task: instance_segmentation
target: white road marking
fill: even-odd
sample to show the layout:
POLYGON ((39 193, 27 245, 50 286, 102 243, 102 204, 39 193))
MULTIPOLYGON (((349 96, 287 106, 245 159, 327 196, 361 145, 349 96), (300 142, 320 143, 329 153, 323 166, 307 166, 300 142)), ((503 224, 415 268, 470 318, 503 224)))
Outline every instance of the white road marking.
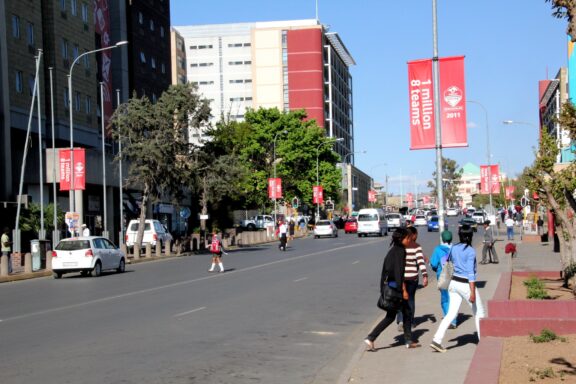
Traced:
POLYGON ((173 316, 174 317, 179 317, 194 313, 203 310, 207 308, 205 307, 200 307, 192 310, 180 313, 173 316))
MULTIPOLYGON (((222 278, 221 274, 215 274, 194 279, 186 280, 170 284, 129 292, 122 294, 106 297, 85 302, 47 309, 42 311, 33 312, 3 319, 3 322, 25 319, 31 317, 54 313, 62 311, 84 307, 94 304, 98 304, 129 297, 145 294, 175 287, 187 285, 201 281, 217 278, 222 278)), ((249 267, 243 269, 239 269, 227 272, 225 275, 230 275, 255 270, 274 265, 303 259, 319 255, 331 253, 336 250, 341 250, 349 248, 357 248, 359 244, 352 244, 343 247, 333 248, 311 253, 289 258, 282 259, 249 267)), ((363 242, 362 246, 377 242, 378 240, 367 242, 363 242)))
POLYGON ((327 336, 333 336, 338 334, 336 332, 326 331, 306 331, 303 333, 316 334, 314 335, 327 336))
POLYGON ((298 279, 294 280, 294 282, 298 282, 303 281, 307 279, 307 277, 305 277, 298 279))
POLYGON ((354 265, 359 263, 361 261, 357 260, 352 263, 354 265))

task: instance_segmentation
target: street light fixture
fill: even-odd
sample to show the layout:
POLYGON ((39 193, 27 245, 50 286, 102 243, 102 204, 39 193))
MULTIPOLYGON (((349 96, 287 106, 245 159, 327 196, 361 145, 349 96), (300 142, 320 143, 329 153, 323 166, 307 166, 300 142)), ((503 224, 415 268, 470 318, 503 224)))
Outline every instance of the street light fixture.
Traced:
MULTIPOLYGON (((336 142, 340 142, 344 140, 344 138, 335 138, 337 139, 331 138, 330 137, 328 141, 321 142, 317 147, 316 149, 317 155, 316 160, 316 180, 317 182, 316 184, 318 187, 319 183, 319 148, 323 145, 329 144, 333 144, 336 142)), ((319 217, 319 203, 317 203, 316 221, 319 217)))
MULTIPOLYGON (((273 142, 273 176, 275 180, 276 178, 276 167, 277 163, 276 158, 276 141, 279 134, 286 134, 289 132, 286 130, 282 130, 284 131, 277 132, 274 137, 273 142)), ((276 227, 277 221, 277 206, 276 191, 272 191, 274 192, 273 197, 274 195, 273 201, 274 199, 274 224, 276 227)))
MULTIPOLYGON (((83 57, 87 55, 113 49, 128 44, 128 41, 120 41, 114 45, 106 47, 85 52, 77 56, 71 64, 68 76, 68 88, 69 114, 70 136, 70 168, 71 172, 70 189, 70 212, 75 212, 75 188, 74 184, 75 180, 74 169, 74 138, 73 133, 74 129, 73 124, 73 103, 72 99, 73 95, 72 82, 72 75, 75 64, 83 57)), ((80 221, 82 221, 82 217, 80 215, 80 221)))

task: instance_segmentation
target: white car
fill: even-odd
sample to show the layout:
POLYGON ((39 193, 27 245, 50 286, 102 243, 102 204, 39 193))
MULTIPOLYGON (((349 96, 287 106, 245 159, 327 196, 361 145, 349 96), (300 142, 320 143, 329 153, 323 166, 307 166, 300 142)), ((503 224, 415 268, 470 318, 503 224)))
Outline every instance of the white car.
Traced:
POLYGON ((472 219, 478 224, 482 224, 486 219, 484 212, 478 211, 477 211, 472 214, 472 219))
MULTIPOLYGON (((142 243, 142 247, 144 248, 148 242, 153 247, 155 247, 157 242, 160 242, 162 248, 168 240, 170 241, 174 240, 172 236, 160 221, 152 219, 146 219, 145 222, 142 243)), ((128 225, 125 236, 125 243, 128 248, 132 248, 136 241, 140 220, 131 220, 128 225)))
POLYGON ((455 208, 448 208, 446 214, 448 216, 457 216, 458 214, 458 210, 455 208))
POLYGON ((328 220, 320 220, 315 223, 313 233, 315 238, 317 239, 323 236, 338 237, 338 229, 336 225, 332 221, 328 220))
POLYGON ((386 217, 387 221, 388 231, 390 231, 397 228, 402 228, 406 226, 406 221, 403 215, 402 215, 398 213, 388 213, 386 217))
POLYGON ((103 270, 115 270, 119 273, 125 272, 125 254, 109 240, 103 237, 93 236, 87 237, 77 237, 64 239, 59 242, 52 254, 52 269, 54 278, 59 279, 66 273, 79 272, 84 276, 100 276, 103 270))
POLYGON ((416 226, 426 226, 427 224, 426 216, 424 215, 416 215, 415 218, 413 225, 416 226))

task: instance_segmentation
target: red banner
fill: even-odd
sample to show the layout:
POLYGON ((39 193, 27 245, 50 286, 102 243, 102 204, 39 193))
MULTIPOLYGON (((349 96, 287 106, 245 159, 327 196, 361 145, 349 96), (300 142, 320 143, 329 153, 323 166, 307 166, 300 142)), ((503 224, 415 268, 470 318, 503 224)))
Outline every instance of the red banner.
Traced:
POLYGON ((270 199, 281 199, 282 197, 282 189, 281 178, 269 178, 268 181, 268 194, 270 199))
POLYGON ((371 202, 375 202, 377 201, 377 197, 376 199, 377 194, 375 190, 369 190, 368 193, 368 201, 371 202))
POLYGON ((490 189, 492 194, 501 192, 500 191, 499 165, 494 165, 488 166, 481 165, 480 167, 481 189, 480 194, 489 194, 490 189), (489 184, 491 188, 489 189, 489 184))
MULTIPOLYGON (((464 73, 464 56, 439 58, 440 89, 440 103, 442 138, 442 147, 467 147, 467 142, 464 73)), ((431 149, 436 147, 435 138, 435 122, 433 88, 432 59, 409 61, 408 63, 409 90, 411 150, 420 149, 431 149)))
POLYGON ((505 196, 506 200, 512 200, 513 198, 513 194, 515 190, 515 187, 513 186, 509 186, 505 187, 505 196))
MULTIPOLYGON (((71 189, 71 166, 70 149, 59 149, 60 177, 60 191, 67 191, 71 189)), ((75 148, 74 151, 74 186, 73 190, 85 190, 85 150, 82 148, 75 148)))
POLYGON ((426 195, 424 196, 423 196, 422 200, 424 204, 429 204, 430 202, 430 196, 426 195))
POLYGON ((313 186, 313 204, 323 204, 323 187, 320 185, 316 186, 313 186))

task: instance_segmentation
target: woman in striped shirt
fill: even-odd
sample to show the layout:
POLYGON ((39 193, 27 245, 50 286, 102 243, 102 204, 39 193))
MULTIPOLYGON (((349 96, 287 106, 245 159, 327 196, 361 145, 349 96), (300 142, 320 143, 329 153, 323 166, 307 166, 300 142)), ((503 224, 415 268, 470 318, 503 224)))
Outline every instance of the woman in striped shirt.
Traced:
MULTIPOLYGON (((409 297, 409 305, 411 314, 410 323, 414 328, 415 302, 415 296, 419 282, 419 274, 422 274, 424 288, 428 285, 428 278, 426 266, 427 261, 423 254, 422 247, 416 242, 418 237, 418 232, 416 228, 412 226, 407 228, 411 235, 411 240, 409 244, 406 248, 406 256, 404 278, 409 297)), ((398 312, 397 319, 398 329, 401 330, 403 319, 402 313, 398 312)))

